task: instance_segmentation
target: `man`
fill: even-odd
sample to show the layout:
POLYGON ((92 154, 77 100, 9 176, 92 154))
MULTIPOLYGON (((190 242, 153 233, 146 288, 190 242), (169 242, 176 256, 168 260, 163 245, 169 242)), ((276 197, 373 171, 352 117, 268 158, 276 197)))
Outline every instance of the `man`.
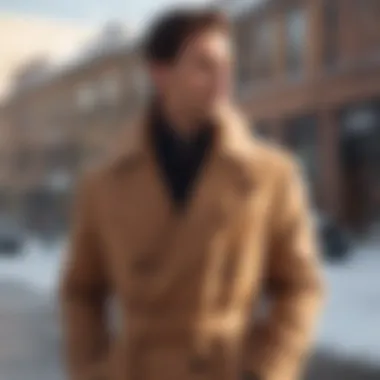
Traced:
POLYGON ((152 28, 145 41, 144 52, 154 89, 152 102, 140 121, 130 128, 120 151, 108 163, 85 179, 80 192, 69 260, 65 269, 62 286, 64 321, 69 372, 72 380, 196 380, 232 380, 236 379, 293 380, 298 379, 310 341, 321 297, 318 263, 304 195, 297 168, 288 156, 255 140, 230 100, 233 58, 231 34, 227 20, 216 11, 178 10, 164 16, 152 28), (121 325, 112 338, 107 327, 106 301, 111 296, 116 300, 121 316, 121 325), (252 318, 264 293, 269 307, 262 319, 252 318))

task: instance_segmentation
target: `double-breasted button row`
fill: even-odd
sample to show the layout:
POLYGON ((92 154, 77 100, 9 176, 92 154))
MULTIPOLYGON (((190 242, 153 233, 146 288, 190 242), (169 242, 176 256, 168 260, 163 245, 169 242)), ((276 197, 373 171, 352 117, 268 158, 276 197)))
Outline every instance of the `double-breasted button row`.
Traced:
POLYGON ((209 368, 210 363, 209 359, 205 356, 199 355, 195 355, 191 357, 190 356, 189 364, 189 368, 190 372, 195 373, 202 373, 206 372, 209 368))
POLYGON ((155 260, 151 258, 140 258, 133 262, 132 267, 133 270, 136 274, 147 275, 153 274, 157 272, 159 268, 159 263, 155 260))

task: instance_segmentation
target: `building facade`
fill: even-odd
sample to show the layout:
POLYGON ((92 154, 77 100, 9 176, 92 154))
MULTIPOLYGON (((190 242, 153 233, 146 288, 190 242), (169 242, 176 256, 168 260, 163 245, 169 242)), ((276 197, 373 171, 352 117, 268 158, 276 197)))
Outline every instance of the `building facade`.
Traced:
POLYGON ((330 216, 356 229, 366 229, 380 220, 380 29, 378 25, 380 18, 380 1, 373 0, 266 0, 236 16, 236 38, 240 59, 237 78, 238 91, 242 106, 261 135, 288 146, 297 154, 304 166, 314 200, 317 206, 330 216))
MULTIPOLYGON (((239 103, 252 122, 252 128, 263 137, 287 146, 298 156, 305 170, 315 207, 338 221, 358 230, 365 230, 380 219, 380 27, 380 2, 376 0, 264 0, 234 14, 235 36, 238 55, 237 88, 239 103)), ((29 228, 38 230, 57 229, 66 224, 68 206, 76 179, 84 169, 100 159, 139 109, 147 90, 147 86, 136 46, 121 44, 109 47, 50 73, 44 62, 30 64, 33 76, 26 69, 16 77, 14 90, 0 111, 0 131, 6 138, 1 138, 0 183, 0 206, 4 212, 10 210, 24 221, 29 228)), ((230 5, 235 6, 239 1, 234 0, 230 5)))
POLYGON ((12 144, 12 133, 11 126, 7 119, 4 107, 0 106, 0 221, 3 215, 4 216, 8 214, 12 208, 11 199, 11 174, 12 144))
POLYGON ((46 234, 64 229, 67 225, 68 213, 76 180, 84 170, 101 160, 141 105, 142 75, 140 64, 135 47, 124 44, 114 49, 100 50, 93 54, 84 57, 51 72, 47 69, 36 68, 34 63, 23 69, 19 76, 15 77, 15 86, 4 107, 4 119, 10 127, 11 133, 8 143, 12 147, 8 161, 7 193, 13 200, 13 215, 29 230, 46 234))

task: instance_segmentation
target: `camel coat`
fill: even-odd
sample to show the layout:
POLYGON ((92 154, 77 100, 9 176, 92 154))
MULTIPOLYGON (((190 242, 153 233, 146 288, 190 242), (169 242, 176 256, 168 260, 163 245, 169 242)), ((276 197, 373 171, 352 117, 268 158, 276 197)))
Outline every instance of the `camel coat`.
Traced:
POLYGON ((312 337, 321 299, 321 283, 316 248, 303 187, 297 167, 287 154, 254 139, 239 114, 232 110, 222 112, 217 123, 217 138, 208 160, 202 170, 185 211, 176 212, 152 154, 144 118, 130 128, 120 150, 103 167, 88 175, 83 181, 79 192, 70 250, 63 274, 61 290, 67 364, 70 380, 240 380, 243 373, 252 373, 262 380, 295 380, 299 378, 312 337), (107 302, 112 295, 118 307, 122 323, 112 335, 107 320, 107 302), (264 294, 267 306, 261 317, 257 314, 264 294))

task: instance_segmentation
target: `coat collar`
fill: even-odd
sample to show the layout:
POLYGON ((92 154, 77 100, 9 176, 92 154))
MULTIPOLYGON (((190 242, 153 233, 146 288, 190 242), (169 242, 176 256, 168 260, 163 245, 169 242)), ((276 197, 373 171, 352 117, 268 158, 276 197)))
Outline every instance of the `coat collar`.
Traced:
MULTIPOLYGON (((214 147, 218 156, 235 164, 251 167, 256 153, 255 146, 255 142, 246 119, 234 106, 228 106, 220 110, 215 117, 215 125, 216 129, 215 138, 216 139, 214 147)), ((111 163, 114 168, 135 166, 142 164, 149 158, 152 152, 149 142, 149 136, 148 129, 150 113, 146 111, 137 117, 131 124, 120 139, 114 155, 112 156, 111 163)))

